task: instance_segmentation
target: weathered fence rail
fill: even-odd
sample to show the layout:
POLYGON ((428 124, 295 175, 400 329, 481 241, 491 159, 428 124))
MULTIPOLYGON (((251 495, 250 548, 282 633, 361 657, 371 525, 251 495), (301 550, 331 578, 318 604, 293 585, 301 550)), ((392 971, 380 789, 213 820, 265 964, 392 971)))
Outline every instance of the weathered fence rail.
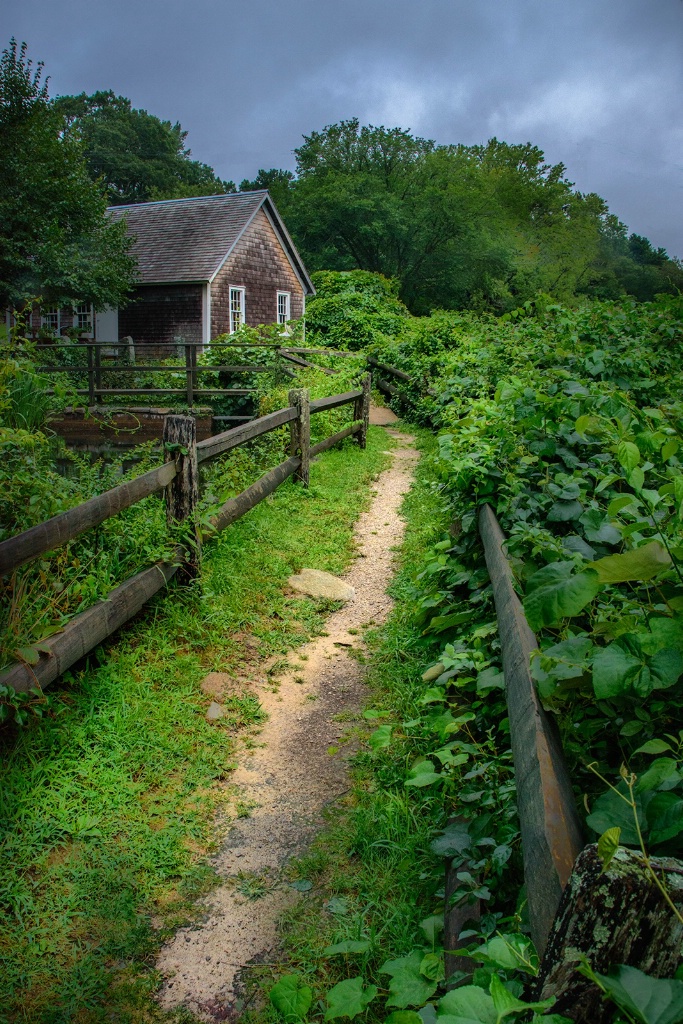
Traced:
POLYGON ((171 560, 159 562, 123 582, 104 599, 69 621, 63 630, 41 644, 41 655, 35 666, 19 661, 0 674, 0 684, 25 693, 44 688, 141 610, 144 605, 180 570, 191 575, 198 571, 202 542, 240 518, 294 474, 307 487, 309 458, 354 433, 361 448, 365 447, 370 401, 370 375, 365 376, 362 388, 310 402, 307 391, 295 390, 289 392, 290 406, 196 444, 194 418, 185 416, 166 416, 164 435, 165 464, 57 516, 0 544, 0 575, 6 575, 35 558, 63 544, 150 495, 165 489, 168 524, 172 525, 192 518, 198 499, 198 465, 283 425, 290 424, 290 456, 240 493, 226 501, 212 519, 210 531, 201 535, 195 523, 183 546, 176 546, 171 560), (350 425, 310 448, 310 415, 353 403, 353 421, 350 425))

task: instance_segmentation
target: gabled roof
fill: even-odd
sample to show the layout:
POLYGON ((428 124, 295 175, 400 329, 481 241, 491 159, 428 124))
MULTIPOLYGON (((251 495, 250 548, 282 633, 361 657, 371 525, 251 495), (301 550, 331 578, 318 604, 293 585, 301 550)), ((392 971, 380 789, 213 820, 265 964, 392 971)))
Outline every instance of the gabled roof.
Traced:
POLYGON ((301 259, 267 191, 255 191, 126 205, 110 207, 108 213, 115 220, 126 219, 129 234, 136 236, 131 250, 137 261, 139 284, 206 282, 212 281, 259 210, 264 208, 292 265, 307 294, 314 294, 314 288, 301 259))

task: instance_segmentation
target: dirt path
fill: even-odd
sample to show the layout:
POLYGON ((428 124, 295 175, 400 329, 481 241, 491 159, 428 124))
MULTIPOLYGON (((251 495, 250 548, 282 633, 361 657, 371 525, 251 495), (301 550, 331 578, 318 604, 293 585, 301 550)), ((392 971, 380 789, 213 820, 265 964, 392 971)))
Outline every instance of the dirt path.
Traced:
MULTIPOLYGON (((289 857, 302 854, 322 825, 321 809, 347 791, 347 748, 337 746, 347 727, 342 720, 360 708, 365 694, 362 667, 349 651, 362 647, 361 630, 369 624, 382 623, 393 604, 385 591, 392 577, 393 550, 401 542, 405 526, 397 511, 410 485, 417 456, 410 436, 386 428, 397 442, 391 467, 378 477, 371 508, 359 518, 355 532, 359 555, 343 578, 355 588, 355 599, 328 617, 327 634, 290 653, 288 667, 277 678, 277 686, 264 677, 253 686, 269 718, 259 734, 257 747, 241 756, 241 765, 232 778, 244 808, 253 808, 249 816, 232 821, 214 865, 227 881, 205 899, 206 917, 198 927, 181 929, 161 953, 157 966, 166 979, 158 998, 166 1010, 184 1006, 206 1022, 233 1018, 240 1012, 239 973, 251 960, 268 960, 267 952, 277 944, 277 920, 282 911, 301 896, 281 875, 289 857)), ((392 421, 388 410, 374 411, 373 420, 392 421)))

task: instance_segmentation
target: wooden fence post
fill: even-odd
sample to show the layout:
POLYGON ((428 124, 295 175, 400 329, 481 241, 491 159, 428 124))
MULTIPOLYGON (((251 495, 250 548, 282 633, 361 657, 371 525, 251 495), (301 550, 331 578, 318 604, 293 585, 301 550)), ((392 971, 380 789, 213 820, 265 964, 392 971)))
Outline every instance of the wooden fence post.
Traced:
POLYGON ((88 401, 91 408, 95 405, 95 383, 94 374, 93 353, 93 349, 91 345, 87 344, 88 385, 88 401))
POLYGON ((371 377, 370 373, 366 373, 362 379, 362 395, 354 401, 353 419, 362 421, 362 427, 355 436, 361 449, 365 449, 366 443, 369 420, 371 389, 371 377))
POLYGON ((297 409, 297 419, 290 422, 290 456, 298 456, 301 460, 301 464, 294 477, 304 484, 304 488, 309 486, 310 446, 310 401, 308 389, 291 389, 288 394, 289 404, 297 409))
POLYGON ((95 376, 95 385, 97 393, 96 396, 96 403, 102 403, 102 395, 98 393, 102 388, 101 357, 101 349, 99 344, 95 343, 94 348, 95 376))
POLYGON ((187 546, 185 569, 186 575, 193 578, 198 575, 201 558, 201 536, 196 518, 196 512, 199 496, 199 482, 196 443, 196 419, 191 416, 169 415, 164 418, 164 457, 166 462, 174 461, 177 469, 177 475, 166 488, 166 515, 169 528, 188 519, 194 520, 191 524, 191 531, 186 542, 187 546))
POLYGON ((192 409, 193 405, 194 391, 193 354, 193 348, 191 344, 185 343, 185 365, 186 377, 187 399, 188 409, 192 409))

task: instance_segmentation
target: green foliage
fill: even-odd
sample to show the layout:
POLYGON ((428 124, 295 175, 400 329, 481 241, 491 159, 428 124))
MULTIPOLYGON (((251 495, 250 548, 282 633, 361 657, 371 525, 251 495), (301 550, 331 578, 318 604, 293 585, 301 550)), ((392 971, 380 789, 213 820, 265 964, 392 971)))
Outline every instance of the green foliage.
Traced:
POLYGON ((89 174, 94 181, 102 182, 107 192, 109 203, 115 205, 235 192, 234 183, 217 178, 212 167, 190 158, 192 152, 185 146, 187 134, 178 122, 164 121, 144 110, 133 108, 129 99, 116 95, 111 91, 97 91, 93 95, 61 96, 54 101, 53 107, 65 121, 70 131, 75 132, 82 141, 89 174))
POLYGON ((105 216, 107 201, 101 186, 91 180, 87 171, 82 146, 76 131, 65 125, 62 116, 49 100, 46 83, 41 82, 43 63, 34 69, 25 45, 12 40, 0 59, 0 145, 3 155, 0 165, 0 307, 20 307, 39 293, 48 301, 66 305, 77 302, 91 302, 98 308, 123 302, 131 286, 134 266, 124 224, 112 224, 105 216))
POLYGON ((278 170, 260 171, 254 182, 244 181, 242 187, 274 187, 279 205, 310 269, 344 271, 359 269, 398 279, 402 299, 417 314, 441 307, 504 312, 542 292, 565 302, 583 294, 611 300, 627 293, 641 300, 651 300, 659 292, 677 293, 683 284, 683 267, 660 249, 654 250, 647 239, 631 236, 598 195, 576 192, 563 164, 548 165, 542 151, 531 144, 511 145, 493 138, 485 145, 438 145, 402 129, 360 125, 355 117, 310 133, 296 151, 297 175, 278 170))

